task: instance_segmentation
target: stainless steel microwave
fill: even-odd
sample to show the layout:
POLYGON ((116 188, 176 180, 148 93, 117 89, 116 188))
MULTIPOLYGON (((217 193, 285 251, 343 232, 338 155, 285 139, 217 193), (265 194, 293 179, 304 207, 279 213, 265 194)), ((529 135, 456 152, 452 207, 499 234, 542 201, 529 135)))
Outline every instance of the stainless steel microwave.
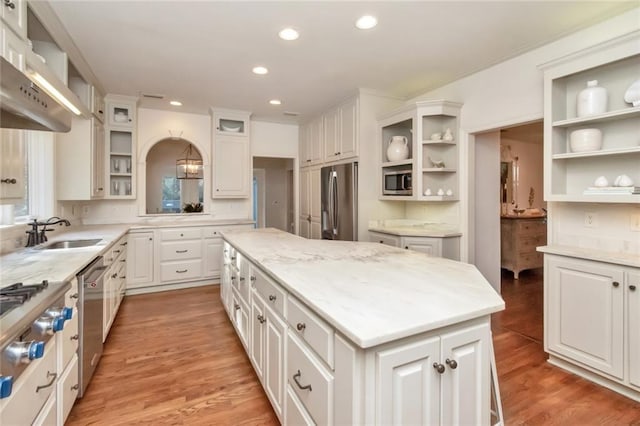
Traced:
POLYGON ((383 174, 383 195, 412 195, 412 171, 409 169, 403 170, 385 171, 383 174))

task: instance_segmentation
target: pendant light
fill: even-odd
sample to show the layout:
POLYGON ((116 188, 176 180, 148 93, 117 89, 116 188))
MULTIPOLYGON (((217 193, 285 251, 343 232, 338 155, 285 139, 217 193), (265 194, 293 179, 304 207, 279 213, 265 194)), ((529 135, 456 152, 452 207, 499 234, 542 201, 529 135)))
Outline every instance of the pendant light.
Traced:
POLYGON ((184 151, 185 157, 177 160, 176 163, 176 179, 203 179, 203 162, 200 157, 195 155, 192 144, 190 142, 188 146, 184 151))

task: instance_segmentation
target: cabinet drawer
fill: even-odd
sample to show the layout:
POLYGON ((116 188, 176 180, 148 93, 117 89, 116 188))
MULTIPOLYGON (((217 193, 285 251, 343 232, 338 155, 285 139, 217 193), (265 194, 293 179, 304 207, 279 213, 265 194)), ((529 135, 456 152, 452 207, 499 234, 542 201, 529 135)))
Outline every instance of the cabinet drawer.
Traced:
POLYGON ((182 281, 201 277, 202 263, 201 259, 196 259, 180 262, 167 262, 161 263, 161 281, 165 282, 168 281, 182 281))
POLYGON ((307 308, 299 301, 293 297, 289 297, 287 303, 287 311, 286 315, 287 321, 291 326, 291 330, 302 339, 332 368, 334 364, 333 353, 334 355, 334 333, 332 328, 316 315, 307 308))
POLYGON ((295 393, 291 387, 287 384, 286 395, 287 400, 286 405, 286 416, 287 424, 299 426, 300 425, 310 426, 315 425, 311 417, 307 412, 303 405, 295 395, 295 393))
POLYGON ((310 352, 303 347, 303 343, 289 330, 287 341, 287 382, 316 423, 320 425, 326 425, 332 423, 333 415, 333 377, 315 358, 310 352))
POLYGON ((286 293, 279 285, 275 283, 260 270, 254 267, 252 271, 251 279, 256 290, 264 300, 267 305, 284 318, 284 309, 286 293))
POLYGON ((400 237, 398 237, 382 233, 373 232, 369 232, 369 241, 373 242, 377 242, 383 244, 398 247, 400 246, 400 237))
POLYGON ((57 392, 59 408, 64 423, 66 420, 73 406, 77 396, 79 383, 78 378, 78 360, 77 355, 74 354, 73 358, 67 369, 62 374, 57 384, 57 392))
POLYGON ((518 255, 516 261, 518 267, 526 269, 532 268, 543 267, 543 253, 535 252, 536 251, 528 253, 522 253, 518 255))
POLYGON ((224 229, 217 227, 206 227, 202 228, 202 234, 203 238, 221 238, 221 231, 224 229))
POLYGON ((162 242, 160 257, 161 261, 172 260, 190 259, 201 258, 202 256, 202 245, 201 240, 190 240, 186 241, 162 242))
POLYGON ((55 384, 46 388, 42 388, 36 393, 37 386, 43 386, 51 382, 52 375, 57 373, 56 364, 56 350, 55 339, 50 339, 45 346, 45 352, 42 358, 31 363, 30 367, 26 372, 21 375, 17 385, 13 390, 9 400, 2 400, 9 402, 0 409, 0 424, 7 425, 30 425, 35 419, 38 413, 47 401, 55 388, 55 384))
POLYGON ((543 236, 530 236, 528 237, 524 237, 516 241, 516 245, 518 253, 535 253, 538 246, 542 246, 546 244, 546 238, 543 236))
POLYGON ((201 228, 194 227, 194 228, 177 229, 173 229, 161 230, 160 235, 161 241, 183 240, 196 239, 200 239, 202 233, 201 228))
POLYGON ((56 338, 60 337, 57 344, 60 344, 61 356, 61 362, 58 366, 59 371, 63 370, 77 351, 79 342, 78 337, 79 337, 78 330, 78 310, 74 308, 72 320, 65 321, 63 331, 56 334, 56 338))
POLYGON ((518 221, 516 225, 516 230, 519 236, 530 235, 539 235, 543 234, 546 235, 546 223, 539 221, 518 221))

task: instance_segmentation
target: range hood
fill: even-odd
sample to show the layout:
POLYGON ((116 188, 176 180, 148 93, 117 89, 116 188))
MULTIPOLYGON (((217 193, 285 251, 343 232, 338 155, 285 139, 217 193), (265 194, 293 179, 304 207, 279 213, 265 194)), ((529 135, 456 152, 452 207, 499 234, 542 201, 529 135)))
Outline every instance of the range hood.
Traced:
POLYGON ((6 128, 62 132, 68 132, 71 128, 71 113, 4 58, 0 58, 0 128, 6 128))

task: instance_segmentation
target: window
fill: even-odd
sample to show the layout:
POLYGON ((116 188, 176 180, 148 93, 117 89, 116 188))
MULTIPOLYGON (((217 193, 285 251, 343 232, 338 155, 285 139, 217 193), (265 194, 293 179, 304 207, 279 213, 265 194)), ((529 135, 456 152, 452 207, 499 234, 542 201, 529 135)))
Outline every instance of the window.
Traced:
POLYGON ((180 188, 180 183, 174 174, 173 176, 164 176, 162 179, 162 213, 178 213, 181 211, 180 188))

